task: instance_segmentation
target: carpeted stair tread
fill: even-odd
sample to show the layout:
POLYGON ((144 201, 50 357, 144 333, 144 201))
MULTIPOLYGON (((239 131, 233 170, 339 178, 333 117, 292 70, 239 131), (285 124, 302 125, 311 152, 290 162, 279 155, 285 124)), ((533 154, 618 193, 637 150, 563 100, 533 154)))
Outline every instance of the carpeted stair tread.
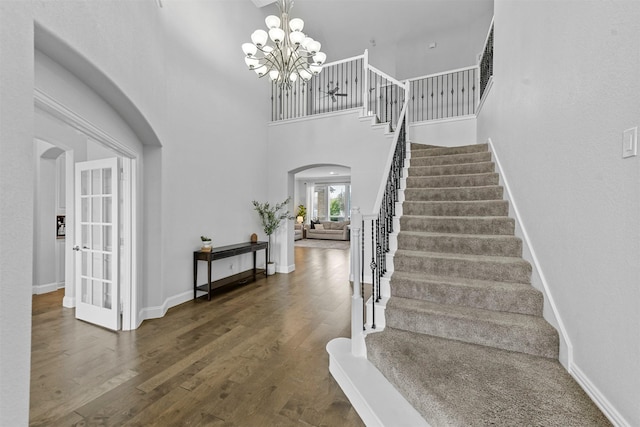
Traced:
POLYGON ((406 180, 407 188, 430 188, 453 187, 471 187, 480 186, 499 185, 499 174, 492 172, 490 173, 485 173, 461 175, 418 176, 408 177, 406 180))
POLYGON ((483 152, 488 151, 488 144, 474 144, 470 145, 453 147, 429 146, 416 143, 412 143, 410 147, 412 157, 416 156, 420 157, 425 156, 433 156, 452 155, 468 153, 483 152))
POLYGON ((468 153, 448 155, 434 156, 426 155, 428 156, 420 156, 421 153, 413 154, 412 155, 410 162, 412 166, 432 166, 441 165, 458 164, 482 162, 486 162, 491 161, 491 153, 487 152, 478 152, 474 153, 468 153))
POLYGON ((408 170, 408 176, 429 176, 452 175, 469 174, 490 173, 495 171, 495 164, 492 162, 479 162, 475 163, 471 163, 450 165, 430 166, 410 166, 408 170))
POLYGON ((401 230, 446 233, 479 234, 508 235, 513 235, 515 228, 515 222, 512 218, 491 216, 483 217, 474 216, 468 217, 444 216, 404 215, 400 219, 400 224, 401 230))
POLYGON ((476 344, 483 345, 540 356, 558 358, 559 341, 557 331, 541 317, 461 306, 435 303, 430 301, 396 297, 391 297, 387 303, 386 310, 386 326, 393 328, 476 344))
POLYGON ((453 234, 449 233, 435 233, 411 231, 401 231, 398 235, 398 248, 404 250, 453 253, 476 255, 504 256, 509 257, 520 257, 522 254, 522 242, 520 238, 514 236, 504 235, 453 234))
POLYGON ((520 283, 530 283, 532 269, 530 264, 522 258, 510 257, 489 256, 413 251, 398 249, 393 256, 394 269, 410 272, 423 272, 436 275, 447 275, 453 277, 487 280, 508 281, 520 283))
POLYGON ((522 240, 514 236, 515 220, 509 217, 509 203, 503 199, 503 192, 487 143, 458 147, 434 147, 412 143, 396 249, 391 259, 394 267, 390 280, 391 295, 385 307, 385 330, 366 337, 368 359, 387 377, 432 426, 530 425, 534 426, 592 426, 609 424, 603 415, 558 362, 559 334, 542 316, 544 300, 542 292, 531 286, 532 266, 522 258, 522 240))
POLYGON ((542 316, 543 304, 543 298, 542 293, 528 284, 472 279, 464 279, 418 273, 412 273, 401 271, 395 271, 391 278, 391 295, 406 298, 410 298, 451 305, 457 305, 538 316, 542 316))
POLYGON ((408 188, 404 191, 406 200, 413 201, 457 201, 480 200, 502 200, 503 196, 503 187, 494 185, 492 186, 468 187, 432 188, 408 188))
POLYGON ((409 201, 405 200, 403 203, 403 214, 410 216, 448 216, 452 217, 467 216, 476 216, 485 217, 498 216, 507 217, 509 210, 509 206, 508 201, 502 200, 476 201, 409 201))
POLYGON ((399 330, 387 327, 383 332, 369 334, 366 339, 368 357, 388 379, 422 415, 431 426, 505 426, 590 427, 611 425, 598 408, 557 361, 549 358, 539 357, 399 330))

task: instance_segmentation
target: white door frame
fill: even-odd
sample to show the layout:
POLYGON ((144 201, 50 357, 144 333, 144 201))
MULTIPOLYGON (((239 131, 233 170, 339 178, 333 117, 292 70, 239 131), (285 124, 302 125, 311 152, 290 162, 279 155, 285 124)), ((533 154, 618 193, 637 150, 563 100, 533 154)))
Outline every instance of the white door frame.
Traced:
MULTIPOLYGON (((133 330, 139 325, 137 307, 138 282, 137 261, 138 257, 137 204, 138 172, 138 155, 113 137, 81 116, 72 111, 39 89, 34 88, 34 101, 36 109, 49 115, 74 129, 93 141, 113 151, 115 155, 121 158, 125 179, 122 183, 123 195, 123 209, 127 209, 122 219, 124 246, 121 258, 121 301, 123 313, 122 324, 122 330, 133 330)), ((65 146, 57 141, 49 141, 53 144, 65 150, 66 154, 66 187, 67 233, 65 247, 65 296, 63 300, 63 307, 75 307, 76 300, 75 289, 75 259, 73 248, 75 233, 68 234, 74 227, 75 217, 68 214, 75 211, 75 195, 74 174, 76 161, 72 147, 65 146)))

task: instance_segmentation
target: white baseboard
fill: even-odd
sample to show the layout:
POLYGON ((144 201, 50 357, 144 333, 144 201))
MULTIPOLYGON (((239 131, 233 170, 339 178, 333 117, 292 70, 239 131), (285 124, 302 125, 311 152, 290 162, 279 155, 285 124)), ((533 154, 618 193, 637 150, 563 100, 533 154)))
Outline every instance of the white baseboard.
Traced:
POLYGON ((293 264, 283 267, 277 264, 276 271, 277 273, 288 274, 294 271, 295 271, 295 264, 293 264))
POLYGON ((522 239, 523 243, 523 258, 530 262, 532 266, 532 285, 540 288, 544 295, 545 304, 550 310, 548 313, 545 309, 545 319, 557 327, 559 333, 560 343, 560 350, 559 361, 570 373, 573 360, 573 352, 572 345, 547 281, 529 236, 524 225, 516 202, 512 192, 506 175, 491 139, 490 137, 487 141, 499 174, 501 183, 505 192, 505 196, 509 203, 510 209, 510 214, 513 214, 516 224, 516 235, 522 239))
POLYGON ((581 369, 574 363, 571 364, 570 373, 578 383, 594 402, 614 426, 621 427, 631 427, 631 424, 627 422, 625 418, 621 415, 609 401, 589 379, 581 369))
POLYGON ((63 307, 68 308, 75 308, 76 306, 76 301, 75 297, 71 297, 65 296, 63 298, 63 307))
POLYGON ((40 285, 34 285, 32 290, 32 294, 37 295, 53 292, 65 287, 65 283, 63 282, 55 282, 53 283, 46 284, 40 285))
POLYGON ((329 355, 329 370, 363 421, 368 427, 385 426, 429 427, 429 425, 416 410, 375 367, 366 358, 353 356, 351 352, 351 340, 347 338, 336 338, 329 342, 326 348, 329 355))
POLYGON ((193 290, 189 290, 180 294, 167 298, 164 303, 160 306, 150 307, 146 307, 140 310, 138 317, 138 325, 136 325, 136 328, 145 320, 149 319, 160 318, 165 315, 169 308, 173 307, 193 299, 193 290))

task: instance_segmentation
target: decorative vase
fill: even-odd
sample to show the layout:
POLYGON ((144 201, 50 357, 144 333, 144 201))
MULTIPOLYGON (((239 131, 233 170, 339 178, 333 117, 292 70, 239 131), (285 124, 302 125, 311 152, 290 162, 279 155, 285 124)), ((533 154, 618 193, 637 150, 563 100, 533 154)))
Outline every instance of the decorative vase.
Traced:
POLYGON ((268 276, 276 274, 275 273, 275 263, 271 262, 267 263, 267 274, 268 276))
POLYGON ((212 242, 211 240, 205 241, 202 241, 202 245, 201 250, 205 252, 210 252, 212 247, 212 242))

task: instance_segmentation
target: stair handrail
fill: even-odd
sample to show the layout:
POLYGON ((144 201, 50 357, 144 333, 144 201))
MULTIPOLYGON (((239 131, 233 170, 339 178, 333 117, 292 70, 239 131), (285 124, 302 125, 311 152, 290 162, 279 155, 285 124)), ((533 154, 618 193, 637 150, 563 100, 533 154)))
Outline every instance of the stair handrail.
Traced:
POLYGON ((480 56, 478 63, 479 70, 478 79, 479 94, 480 94, 478 102, 479 106, 483 101, 488 90, 491 86, 493 78, 493 49, 494 27, 494 18, 492 18, 483 47, 482 53, 480 56))
MULTIPOLYGON (((362 214, 359 208, 353 207, 351 214, 351 264, 353 281, 351 338, 352 354, 358 357, 366 357, 366 350, 364 339, 367 324, 370 320, 371 330, 376 329, 375 310, 375 304, 380 301, 381 279, 386 272, 386 255, 389 251, 390 235, 393 231, 393 219, 401 181, 406 153, 406 142, 408 98, 406 95, 399 117, 397 129, 395 133, 390 154, 385 165, 386 177, 381 183, 372 213, 362 214), (371 270, 371 319, 367 319, 366 301, 364 299, 365 269, 364 265, 366 224, 371 223, 371 262, 369 266, 371 270)), ((409 83, 405 81, 402 85, 405 92, 409 89, 409 83)))
POLYGON ((366 53, 362 53, 364 54, 357 55, 347 58, 330 62, 323 64, 323 68, 330 67, 332 66, 350 62, 355 61, 359 59, 364 59, 366 53))

